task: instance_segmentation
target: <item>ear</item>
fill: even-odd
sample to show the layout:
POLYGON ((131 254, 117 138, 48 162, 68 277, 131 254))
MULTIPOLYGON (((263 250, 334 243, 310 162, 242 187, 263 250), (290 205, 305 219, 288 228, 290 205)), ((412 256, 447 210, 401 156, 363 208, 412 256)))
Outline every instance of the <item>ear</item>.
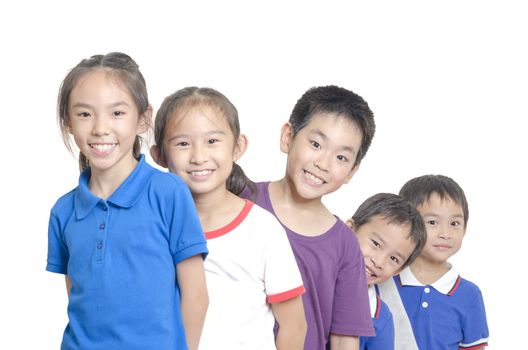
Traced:
POLYGON ((280 148, 283 153, 289 153, 293 139, 294 135, 293 134, 293 128, 291 124, 292 123, 286 122, 281 129, 280 140, 280 148))
POLYGON ((153 145, 152 147, 151 145, 150 152, 151 156, 156 163, 161 166, 165 168, 168 168, 167 163, 165 159, 161 159, 163 158, 160 153, 160 150, 157 145, 153 145))
POLYGON ((139 117, 137 129, 137 134, 142 134, 146 132, 151 128, 152 124, 152 120, 153 110, 152 105, 149 104, 146 111, 139 117))
POLYGON ((353 218, 349 218, 351 219, 346 220, 345 224, 351 229, 354 230, 355 228, 355 224, 353 218))
POLYGON ((233 161, 235 162, 239 160, 245 152, 247 149, 248 143, 248 139, 246 135, 241 134, 238 138, 235 145, 233 156, 233 161))
POLYGON ((355 173, 356 173, 359 168, 360 164, 355 164, 345 179, 344 184, 348 184, 348 183, 352 178, 355 173))

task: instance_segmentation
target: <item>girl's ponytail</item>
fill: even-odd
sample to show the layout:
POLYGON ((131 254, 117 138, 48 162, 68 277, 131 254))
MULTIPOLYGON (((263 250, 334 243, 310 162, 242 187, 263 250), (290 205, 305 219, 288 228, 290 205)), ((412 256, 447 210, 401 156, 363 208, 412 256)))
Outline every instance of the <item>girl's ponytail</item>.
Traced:
POLYGON ((255 185, 245 174, 242 168, 237 164, 233 162, 233 167, 231 173, 226 181, 226 186, 229 191, 236 195, 238 195, 244 191, 250 191, 250 199, 254 200, 257 193, 257 189, 255 185))

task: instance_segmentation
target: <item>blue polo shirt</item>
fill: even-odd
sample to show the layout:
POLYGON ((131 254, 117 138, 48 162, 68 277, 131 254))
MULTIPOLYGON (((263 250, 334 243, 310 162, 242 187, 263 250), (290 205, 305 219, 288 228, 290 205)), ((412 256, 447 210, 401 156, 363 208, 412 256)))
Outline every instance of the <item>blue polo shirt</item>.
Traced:
POLYGON ((487 345, 489 335, 483 299, 479 288, 474 284, 460 277, 453 267, 437 281, 430 285, 422 285, 413 274, 408 266, 398 275, 394 277, 404 307, 412 327, 417 344, 420 349, 435 350, 476 349, 481 348, 487 345))
POLYGON ((361 336, 359 350, 394 350, 394 328, 393 317, 388 307, 382 300, 381 300, 377 284, 373 286, 369 286, 369 296, 372 320, 373 325, 376 333, 375 336, 367 337, 369 336, 361 336))
POLYGON ((68 308, 69 321, 63 336, 62 349, 128 349, 187 349, 180 308, 180 299, 175 266, 183 260, 196 255, 207 253, 206 243, 189 189, 181 179, 173 174, 162 172, 147 164, 143 155, 131 174, 106 201, 93 195, 89 190, 90 168, 81 174, 78 187, 60 198, 52 209, 49 221, 47 271, 69 275, 72 284, 68 308))

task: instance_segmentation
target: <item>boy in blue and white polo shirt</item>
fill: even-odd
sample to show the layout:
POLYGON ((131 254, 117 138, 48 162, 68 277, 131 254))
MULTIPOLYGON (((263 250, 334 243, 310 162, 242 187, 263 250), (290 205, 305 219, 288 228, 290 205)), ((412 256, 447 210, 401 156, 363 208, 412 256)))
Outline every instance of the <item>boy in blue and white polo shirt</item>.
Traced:
MULTIPOLYGON (((482 294, 476 285, 460 277, 456 270, 446 261, 460 249, 466 230, 468 218, 468 204, 462 188, 451 178, 440 175, 426 175, 408 181, 400 190, 400 194, 414 205, 422 215, 427 229, 427 243, 422 252, 415 262, 393 279, 404 308, 389 304, 395 320, 397 349, 425 349, 429 350, 466 349, 482 349, 487 346, 489 333, 482 294), (413 331, 405 333, 405 329, 409 324, 413 331)), ((381 287, 381 295, 385 297, 385 286, 381 287)), ((389 300, 394 300, 388 292, 389 300)))
POLYGON ((426 233, 423 221, 418 211, 407 201, 400 196, 388 193, 379 193, 365 200, 359 207, 351 219, 346 222, 348 226, 354 230, 357 235, 359 243, 365 262, 372 320, 376 335, 372 337, 360 336, 360 350, 394 350, 394 327, 392 314, 386 304, 381 300, 377 284, 385 281, 411 263, 419 255, 426 242, 426 233))

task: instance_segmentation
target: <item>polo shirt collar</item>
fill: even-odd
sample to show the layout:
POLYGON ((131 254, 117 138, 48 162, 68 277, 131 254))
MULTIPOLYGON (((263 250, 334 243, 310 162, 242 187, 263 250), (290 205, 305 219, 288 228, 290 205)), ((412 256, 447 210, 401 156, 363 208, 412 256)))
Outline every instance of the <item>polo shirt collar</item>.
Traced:
MULTIPOLYGON (((142 154, 137 165, 133 171, 106 201, 122 208, 129 208, 137 201, 141 193, 146 186, 153 173, 154 168, 150 167, 145 161, 144 155, 142 154)), ((99 202, 103 200, 92 193, 89 188, 89 182, 91 175, 91 169, 89 167, 80 174, 79 183, 75 197, 76 219, 82 219, 88 215, 99 202)))
POLYGON ((381 299, 379 293, 378 286, 376 285, 370 285, 368 288, 369 301, 371 313, 371 317, 377 319, 379 318, 379 315, 381 307, 381 299))
MULTIPOLYGON (((446 273, 430 286, 442 294, 451 296, 455 292, 458 287, 460 283, 461 278, 457 271, 450 265, 450 269, 446 273)), ((401 286, 424 286, 414 275, 408 265, 398 276, 399 282, 401 286)))

